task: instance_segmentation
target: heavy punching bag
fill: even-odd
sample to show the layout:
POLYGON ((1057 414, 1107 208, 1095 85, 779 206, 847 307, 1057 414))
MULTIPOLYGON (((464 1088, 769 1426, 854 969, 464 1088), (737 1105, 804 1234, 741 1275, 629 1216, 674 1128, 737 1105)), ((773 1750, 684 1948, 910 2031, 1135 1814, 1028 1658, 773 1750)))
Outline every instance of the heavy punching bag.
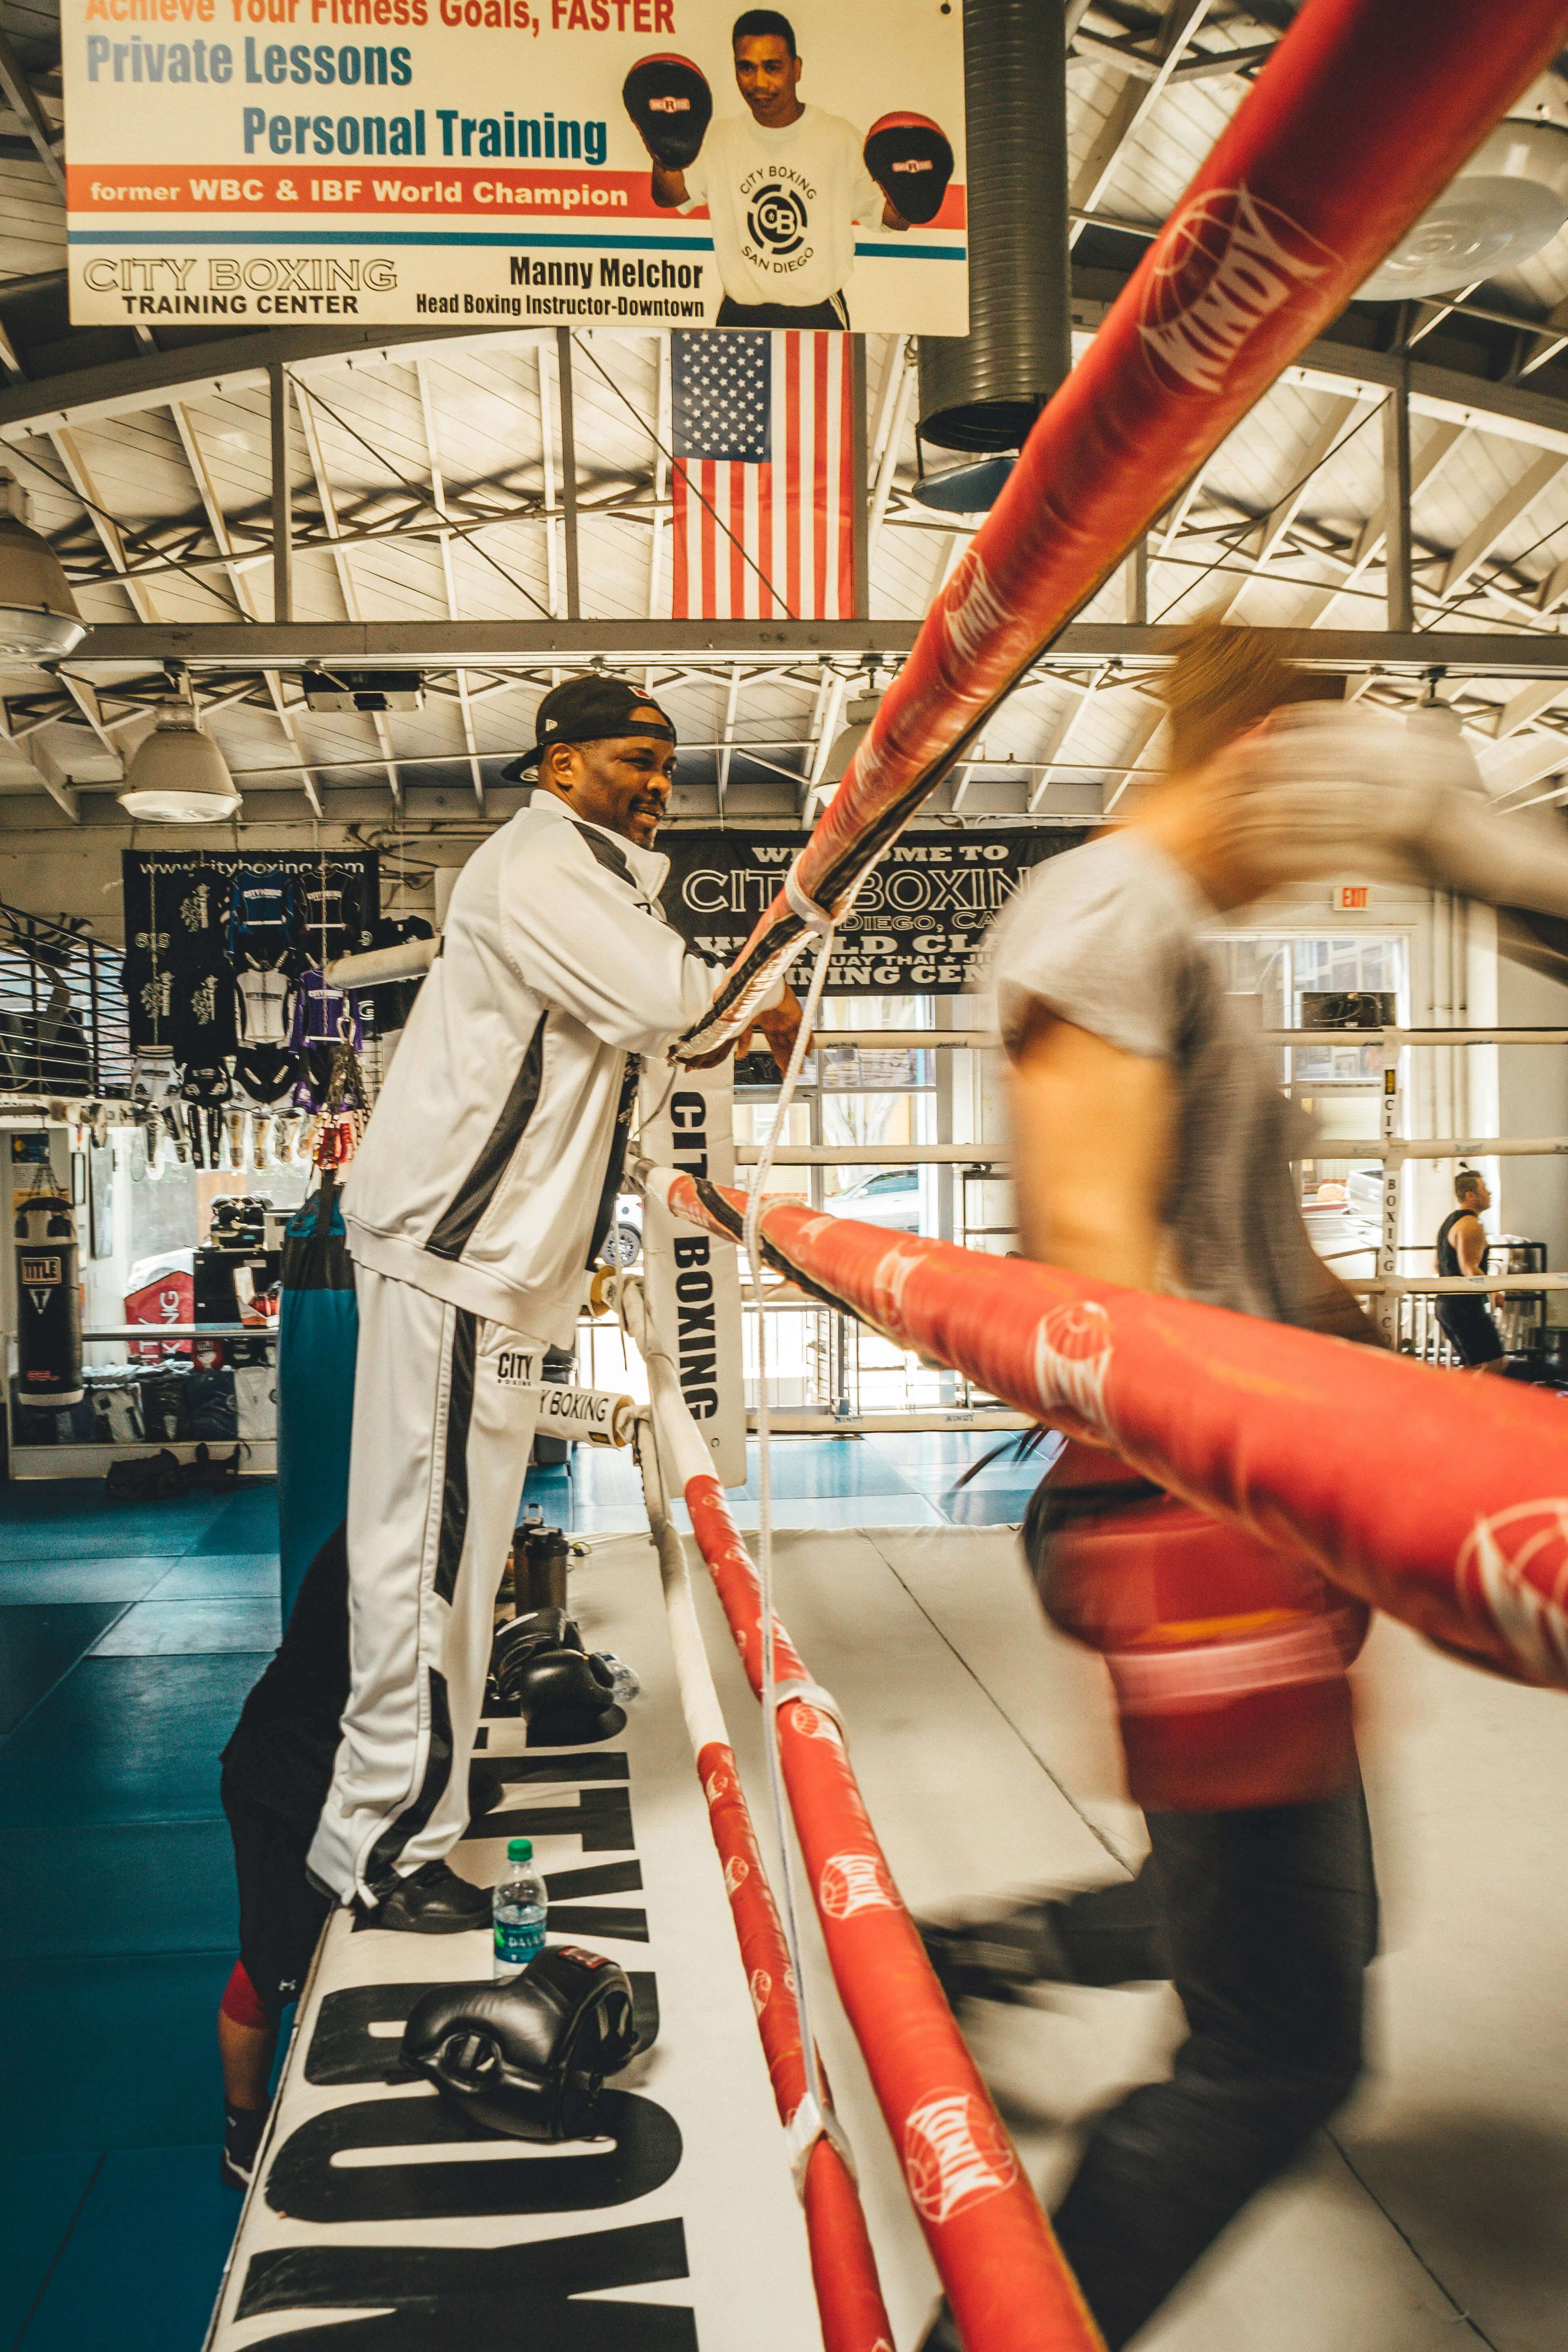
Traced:
POLYGON ((284 1230, 278 1349, 278 1480, 282 1611, 285 1624, 310 1563, 346 1517, 358 1321, 352 1265, 336 1180, 329 1171, 284 1230))
POLYGON ((46 1191, 26 1195, 15 1204, 16 1271, 17 1290, 18 1353, 17 1398, 20 1402, 43 1408, 69 1408, 83 1398, 79 1257, 75 1220, 68 1200, 57 1192, 46 1191))

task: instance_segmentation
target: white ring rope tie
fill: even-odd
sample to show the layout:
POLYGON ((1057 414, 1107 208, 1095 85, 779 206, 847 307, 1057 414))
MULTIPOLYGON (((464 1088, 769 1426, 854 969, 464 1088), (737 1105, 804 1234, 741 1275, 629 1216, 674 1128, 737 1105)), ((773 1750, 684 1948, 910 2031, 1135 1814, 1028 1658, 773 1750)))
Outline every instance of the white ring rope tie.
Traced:
MULTIPOLYGON (((773 1616, 770 1420, 767 1391, 766 1318, 763 1295, 760 1218, 766 1184, 816 1022, 829 966, 837 919, 846 911, 846 901, 830 916, 799 889, 793 863, 785 877, 785 893, 792 909, 817 939, 818 951, 800 1023, 782 1085, 773 1129, 753 1168, 743 1231, 756 1309, 758 1346, 757 1432, 759 1445, 759 1576, 763 1658, 762 1701, 768 1786, 780 1858, 780 1911, 794 1975, 808 2095, 796 2116, 808 2147, 818 2128, 832 2132, 830 2103, 821 2079, 798 1926, 794 1846, 782 1779, 777 1712, 780 1704, 806 1694, 793 1682, 780 1689, 776 1674, 773 1616), (815 2116, 804 2114, 808 2103, 815 2105, 815 2116)), ((812 1685, 811 1700, 839 1723, 837 1707, 812 1685)), ((794 2151, 799 2165, 805 2150, 794 2151)))

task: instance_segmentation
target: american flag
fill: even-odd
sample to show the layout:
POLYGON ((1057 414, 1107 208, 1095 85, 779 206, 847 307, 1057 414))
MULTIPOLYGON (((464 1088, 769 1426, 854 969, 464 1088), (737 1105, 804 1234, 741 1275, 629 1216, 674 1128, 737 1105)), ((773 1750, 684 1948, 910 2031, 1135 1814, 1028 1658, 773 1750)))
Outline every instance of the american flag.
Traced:
POLYGON ((674 331, 670 338, 673 419, 673 616, 703 618, 850 617, 854 614, 852 358, 850 336, 832 331, 674 331))

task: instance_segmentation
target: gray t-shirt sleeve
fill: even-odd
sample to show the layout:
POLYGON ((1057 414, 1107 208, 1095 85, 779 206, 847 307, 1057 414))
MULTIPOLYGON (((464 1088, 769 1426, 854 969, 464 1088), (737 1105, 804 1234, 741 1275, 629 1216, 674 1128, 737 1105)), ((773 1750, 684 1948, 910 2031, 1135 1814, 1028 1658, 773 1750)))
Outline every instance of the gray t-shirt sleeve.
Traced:
POLYGON ((1009 1047, 1022 1033, 1031 999, 1044 1003, 1060 1017, 1129 1052, 1161 1060, 1175 1056, 1185 971, 1192 954, 1190 926, 1183 924, 1179 891, 1173 892, 1161 861, 1125 835, 1114 835, 1051 859, 1022 887, 998 926, 993 971, 1000 1033, 1009 1047))

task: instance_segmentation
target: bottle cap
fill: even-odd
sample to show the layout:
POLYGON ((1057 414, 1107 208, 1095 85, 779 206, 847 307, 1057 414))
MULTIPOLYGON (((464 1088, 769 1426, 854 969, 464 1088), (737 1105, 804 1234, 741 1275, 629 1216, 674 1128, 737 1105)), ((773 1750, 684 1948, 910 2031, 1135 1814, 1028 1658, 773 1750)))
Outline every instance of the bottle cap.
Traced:
POLYGON ((508 1859, 513 1862, 525 1862, 532 1860, 533 1851, 531 1840, 526 1836, 510 1838, 508 1846, 508 1859))

